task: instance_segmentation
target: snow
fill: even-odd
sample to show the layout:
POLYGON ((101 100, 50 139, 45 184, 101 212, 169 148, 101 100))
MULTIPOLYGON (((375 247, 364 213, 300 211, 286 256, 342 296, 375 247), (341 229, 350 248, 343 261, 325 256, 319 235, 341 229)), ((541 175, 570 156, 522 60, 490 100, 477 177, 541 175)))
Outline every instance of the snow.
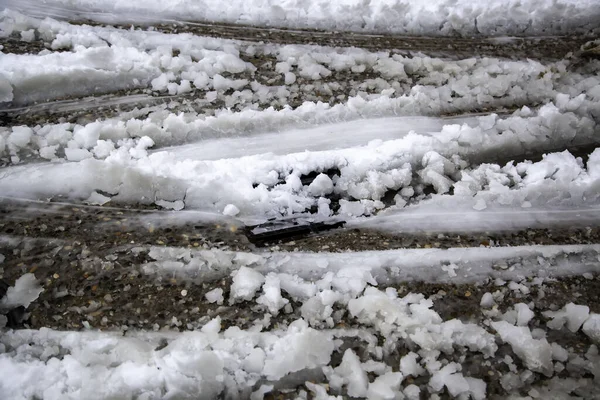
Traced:
MULTIPOLYGON (((369 143, 363 146, 332 150, 291 153, 282 155, 260 154, 231 159, 201 160, 191 159, 177 148, 146 154, 144 150, 154 139, 142 137, 138 143, 123 141, 123 147, 113 150, 105 160, 95 159, 93 155, 106 152, 96 146, 105 146, 107 136, 101 136, 92 152, 84 148, 65 148, 66 157, 74 163, 54 163, 9 167, 0 180, 0 189, 7 195, 22 197, 51 197, 60 195, 76 199, 85 199, 98 190, 117 194, 117 200, 144 198, 146 202, 163 201, 185 201, 185 208, 221 211, 231 204, 237 208, 241 217, 263 215, 267 217, 301 212, 320 203, 323 215, 331 213, 318 198, 332 191, 342 197, 340 213, 346 216, 370 215, 384 206, 379 202, 388 190, 398 190, 408 197, 398 200, 396 209, 402 210, 402 224, 411 223, 410 215, 432 210, 439 213, 446 209, 466 208, 469 204, 483 215, 465 213, 464 226, 490 219, 499 208, 515 214, 515 206, 524 211, 519 219, 498 215, 499 223, 525 226, 534 225, 538 218, 562 218, 560 208, 577 206, 585 208, 597 203, 598 179, 593 173, 596 164, 594 156, 584 165, 568 153, 553 153, 536 163, 525 162, 515 165, 484 164, 472 169, 462 158, 499 148, 523 144, 514 136, 492 133, 481 146, 463 145, 460 138, 449 142, 437 140, 435 135, 411 133, 401 138, 369 143), (290 179, 294 175, 325 170, 336 167, 341 171, 335 182, 323 173, 305 189, 290 179), (421 195, 414 192, 414 186, 431 184, 438 193, 426 201, 415 202, 421 195), (539 175, 541 171, 555 170, 558 165, 564 165, 560 173, 539 175), (56 182, 57 177, 73 175, 68 182, 56 182), (22 175, 27 175, 32 184, 24 187, 22 175), (453 186, 455 196, 442 196, 453 186), (405 207, 401 201, 413 200, 413 205, 405 207), (525 209, 521 207, 525 202, 531 206, 525 209), (125 182, 139 182, 132 186, 125 182), (415 181, 414 173, 421 177, 415 181), (286 184, 278 182, 283 178, 286 184)), ((377 217, 366 222, 382 227, 395 223, 393 206, 386 214, 382 224, 377 217)), ((84 147, 92 145, 82 138, 79 142, 84 147)), ((429 218, 430 223, 443 223, 444 221, 429 218)), ((69 146, 77 145, 78 140, 69 140, 69 146)), ((82 137, 81 130, 76 130, 75 137, 82 137)), ((371 121, 374 128, 380 121, 371 121)), ((321 134, 328 128, 314 131, 321 134)), ((236 213, 230 206, 228 212, 236 213)), ((384 125, 393 121, 383 120, 384 125)), ((579 211, 563 211, 574 214, 579 211)), ((447 225, 455 225, 451 220, 447 225)))
POLYGON ((547 317, 552 319, 547 324, 550 329, 561 329, 566 324, 567 329, 573 333, 578 331, 589 316, 589 307, 584 305, 579 305, 572 303, 568 303, 560 310, 556 312, 551 311, 547 311, 542 314, 547 317))
POLYGON ((232 216, 236 216, 240 211, 236 206, 232 204, 227 204, 229 205, 226 205, 223 211, 224 216, 225 215, 232 216))
MULTIPOLYGON (((31 54, 4 54, 0 59, 0 101, 3 107, 74 110, 89 100, 74 97, 133 90, 137 99, 160 95, 176 103, 190 96, 196 109, 209 108, 211 113, 174 111, 170 105, 153 106, 88 123, 64 123, 0 127, 1 196, 86 202, 93 205, 112 203, 154 204, 167 210, 132 218, 131 225, 149 229, 198 221, 232 231, 273 218, 302 216, 306 221, 345 221, 347 229, 368 228, 396 233, 494 231, 554 227, 583 227, 600 224, 600 150, 589 147, 597 143, 600 79, 585 69, 573 68, 572 61, 518 61, 483 57, 455 60, 360 49, 244 42, 146 30, 70 24, 60 19, 85 18, 102 23, 189 20, 252 24, 265 27, 317 28, 381 33, 443 35, 549 35, 590 31, 599 15, 594 2, 509 0, 484 3, 410 0, 259 2, 207 3, 146 1, 143 5, 106 0, 49 0, 43 3, 10 0, 0 16, 0 36, 47 41, 54 50, 31 54), (378 77, 353 84, 342 98, 309 96, 337 91, 334 76, 369 71, 378 77), (272 60, 274 81, 262 82, 249 58, 272 60), (561 149, 581 145, 589 148, 587 161, 561 149), (478 109, 503 110, 515 111, 446 117, 478 109), (297 99, 309 99, 293 109, 289 104, 297 99), (530 154, 542 156, 536 161, 525 160, 530 154)), ((186 284, 180 295, 190 300, 193 285, 202 285, 205 301, 218 310, 248 308, 257 318, 246 327, 225 325, 220 317, 204 318, 196 331, 57 332, 50 329, 3 331, 0 340, 0 398, 259 398, 286 385, 304 385, 320 400, 347 396, 383 399, 431 397, 486 398, 486 383, 474 377, 463 358, 476 352, 483 366, 503 360, 509 370, 499 382, 508 391, 541 398, 583 391, 599 376, 597 346, 578 353, 553 341, 554 334, 582 332, 597 344, 600 340, 600 319, 587 305, 571 303, 542 311, 534 300, 518 300, 506 308, 504 294, 525 298, 532 285, 563 276, 597 274, 600 244, 435 249, 428 248, 336 253, 268 250, 251 252, 208 249, 139 246, 150 257, 138 269, 149 279, 172 279, 186 284), (435 305, 446 301, 441 293, 429 297, 393 286, 413 282, 460 284, 494 283, 499 286, 478 299, 485 322, 445 318, 435 305), (548 377, 543 386, 530 386, 536 373, 548 377), (497 350, 502 342, 510 345, 513 357, 497 350), (562 378, 565 370, 580 378, 562 378)), ((44 289, 32 274, 24 274, 0 302, 2 310, 32 304, 44 289)), ((491 44, 514 39, 502 37, 490 40, 491 44)))
POLYGON ((51 15, 61 18, 85 18, 104 23, 159 22, 169 22, 174 19, 244 24, 269 27, 296 28, 309 28, 380 33, 380 32, 417 35, 475 35, 480 34, 493 36, 580 33, 597 27, 598 11, 593 1, 541 1, 525 0, 495 1, 474 4, 465 0, 449 2, 442 0, 436 0, 423 3, 416 0, 377 0, 366 3, 355 0, 339 2, 324 2, 317 0, 305 0, 296 2, 250 1, 235 0, 222 7, 221 3, 211 2, 198 4, 191 0, 185 0, 174 3, 154 0, 147 1, 143 4, 125 3, 114 0, 80 0, 76 3, 66 0, 49 0, 42 5, 30 0, 10 0, 4 3, 11 8, 40 16, 51 15))
POLYGON ((31 303, 37 299, 40 294, 44 289, 43 288, 32 273, 26 273, 17 279, 14 285, 8 288, 5 296, 0 301, 0 308, 8 310, 20 306, 28 307, 31 303))
POLYGON ((92 192, 90 196, 86 201, 86 203, 93 205, 103 205, 111 201, 110 197, 105 196, 95 191, 93 192, 92 192))
POLYGON ((327 337, 325 333, 310 328, 306 322, 302 320, 298 320, 289 325, 287 335, 271 344, 266 351, 266 357, 263 370, 264 375, 269 379, 276 380, 281 378, 291 372, 314 368, 320 365, 327 364, 334 349, 333 343, 327 337))
POLYGON ((205 296, 208 302, 211 303, 223 304, 224 299, 223 294, 223 289, 219 288, 216 288, 206 293, 205 296))
POLYGON ((487 292, 483 294, 483 295, 480 302, 480 306, 483 308, 491 308, 495 303, 492 293, 487 292))
POLYGON ((510 344, 515 353, 525 364, 530 370, 542 373, 548 376, 552 376, 553 371, 552 356, 552 348, 546 339, 534 339, 528 327, 520 326, 514 326, 505 321, 496 321, 491 323, 491 327, 497 331, 503 341, 510 344))
POLYGON ((416 377, 422 375, 425 371, 419 364, 417 361, 419 355, 413 352, 409 352, 409 353, 401 358, 400 363, 400 372, 406 377, 411 376, 416 377))
POLYGON ((596 259, 600 254, 600 245, 551 245, 545 246, 529 246, 434 249, 409 249, 339 253, 279 252, 274 251, 267 254, 260 254, 214 250, 201 250, 153 247, 148 255, 154 260, 142 266, 144 272, 195 281, 213 278, 222 278, 234 273, 232 293, 235 299, 252 299, 265 281, 265 276, 271 272, 279 273, 281 289, 289 293, 294 299, 313 297, 318 287, 314 286, 314 279, 324 279, 321 284, 346 294, 358 294, 369 284, 375 285, 378 281, 389 282, 426 281, 432 282, 473 283, 489 280, 501 279, 504 285, 507 281, 521 281, 523 276, 556 277, 597 271, 597 266, 587 261, 596 259), (441 269, 450 262, 460 267, 456 276, 451 277, 441 269), (496 268, 500 263, 506 263, 506 269, 496 268), (173 261, 179 262, 176 270, 171 267, 173 261))
POLYGON ((534 316, 534 312, 530 309, 528 305, 523 303, 514 304, 514 308, 516 312, 516 322, 515 320, 517 326, 527 326, 534 316))
POLYGON ((339 390, 344 386, 346 386, 347 394, 353 397, 366 397, 369 384, 367 374, 363 369, 360 361, 356 354, 351 349, 347 349, 344 353, 341 364, 333 370, 333 374, 329 377, 330 381, 334 382, 333 387, 339 390))
POLYGON ((259 272, 247 267, 243 266, 234 273, 230 296, 230 302, 232 305, 235 301, 244 300, 251 300, 254 296, 265 280, 264 276, 259 272))
POLYGON ((591 313, 588 318, 584 323, 582 327, 582 331, 589 337, 597 343, 600 343, 600 314, 591 313))
POLYGON ((272 315, 277 315, 280 309, 290 302, 282 297, 281 289, 281 285, 279 277, 275 274, 268 274, 265 278, 265 282, 262 288, 263 294, 257 298, 257 303, 266 306, 269 311, 272 315))

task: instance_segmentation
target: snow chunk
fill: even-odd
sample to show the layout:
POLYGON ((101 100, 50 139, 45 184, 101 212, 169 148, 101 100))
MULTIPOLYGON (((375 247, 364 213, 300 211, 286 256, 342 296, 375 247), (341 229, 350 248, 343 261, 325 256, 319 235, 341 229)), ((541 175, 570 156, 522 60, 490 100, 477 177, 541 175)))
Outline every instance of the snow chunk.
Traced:
POLYGON ((479 198, 473 206, 473 209, 479 211, 481 211, 487 208, 487 205, 485 201, 486 200, 479 198))
POLYGON ((419 400, 420 398, 420 389, 417 385, 413 384, 412 384, 406 387, 403 392, 407 399, 410 400, 419 400))
POLYGON ((534 316, 534 315, 533 311, 529 308, 527 304, 523 303, 519 303, 514 305, 515 310, 517 313, 517 317, 516 324, 519 326, 526 326, 529 322, 534 316))
POLYGON ((589 337, 594 341, 600 343, 600 314, 591 313, 588 318, 585 322, 582 327, 582 331, 589 337))
POLYGON ((223 289, 219 288, 217 288, 210 291, 205 294, 205 297, 209 303, 216 303, 220 305, 223 304, 224 299, 223 294, 223 289))
POLYGON ((356 201, 349 201, 342 199, 339 202, 340 208, 338 213, 342 215, 355 216, 360 216, 364 214, 366 210, 364 205, 360 202, 356 201))
POLYGON ((417 361, 419 355, 413 352, 411 352, 401 358, 400 363, 400 372, 405 376, 411 376, 416 377, 421 375, 426 371, 417 361))
POLYGON ((111 198, 103 195, 97 192, 98 191, 93 191, 89 197, 84 201, 88 204, 95 205, 103 205, 111 201, 111 198))
MULTIPOLYGON (((56 152, 60 146, 56 145, 52 145, 54 146, 47 146, 41 147, 39 150, 39 156, 45 159, 52 160, 59 158, 56 156, 56 152)), ((2 151, 1 150, 0 148, 0 154, 2 151)))
POLYGON ((278 314, 279 310, 290 302, 282 297, 281 293, 280 278, 275 274, 271 273, 266 276, 265 282, 263 286, 263 294, 257 299, 257 303, 261 304, 266 306, 271 314, 276 315, 278 314))
POLYGON ((363 369, 359 358, 351 349, 347 349, 345 352, 340 365, 334 369, 335 374, 342 378, 343 382, 342 385, 346 385, 348 394, 352 397, 365 397, 367 393, 368 385, 369 384, 367 374, 363 369))
POLYGON ((273 390, 274 386, 272 385, 268 385, 262 384, 256 391, 252 392, 250 396, 250 400, 262 400, 265 398, 265 394, 270 392, 273 390))
POLYGON ((402 374, 398 372, 389 372, 376 378, 374 382, 370 383, 367 393, 367 398, 375 400, 384 399, 395 399, 399 389, 401 383, 403 378, 402 374))
POLYGON ((245 371, 252 373, 259 373, 263 370, 265 361, 266 355, 263 349, 259 348, 253 348, 243 362, 243 366, 245 371))
POLYGON ((265 280, 264 276, 260 273, 248 267, 243 266, 236 272, 234 272, 233 281, 231 286, 230 301, 230 305, 241 300, 251 300, 264 282, 265 280))
POLYGON ((157 200, 156 199, 155 204, 162 207, 166 209, 170 209, 172 210, 179 211, 185 208, 185 204, 182 200, 178 200, 171 202, 172 201, 161 200, 157 200))
POLYGON ((458 372, 460 369, 460 365, 456 363, 452 362, 433 374, 429 382, 429 385, 433 392, 438 392, 442 390, 444 386, 446 386, 450 394, 455 397, 461 394, 469 391, 469 384, 462 374, 458 372))
POLYGON ((0 302, 0 308, 11 309, 19 306, 23 306, 26 308, 34 301, 35 301, 44 290, 36 279, 34 274, 30 273, 27 273, 18 278, 15 282, 14 286, 9 287, 5 295, 0 302))
POLYGON ((546 324, 551 329, 557 330, 562 328, 566 324, 568 329, 572 332, 577 332, 589 316, 589 307, 584 305, 577 305, 573 303, 568 303, 564 308, 556 312, 550 311, 543 312, 543 315, 553 319, 546 324))
POLYGON ((202 332, 208 334, 217 334, 220 332, 221 328, 221 318, 222 317, 218 316, 217 317, 213 319, 204 325, 201 329, 202 332))
POLYGON ((523 360, 526 366, 533 371, 540 372, 548 376, 552 375, 554 370, 552 362, 552 349, 546 339, 537 340, 533 338, 529 327, 517 327, 505 321, 491 322, 491 327, 497 331, 503 341, 510 344, 516 355, 523 360))
POLYGON ((93 157, 92 155, 89 151, 85 149, 73 148, 65 148, 65 153, 67 160, 75 162, 81 161, 85 159, 93 157))
POLYGON ((495 301, 492 294, 488 292, 487 292, 483 294, 483 295, 480 302, 480 306, 487 309, 492 308, 495 303, 495 301))
POLYGON ((5 102, 9 102, 13 100, 13 88, 9 80, 4 78, 1 74, 0 77, 0 103, 5 102))
POLYGON ((557 360, 561 362, 566 362, 568 359, 568 351, 558 344, 556 343, 551 343, 552 350, 553 354, 552 355, 554 360, 557 360))
POLYGON ((26 146, 30 141, 34 131, 30 128, 25 126, 17 126, 12 128, 12 132, 8 138, 8 144, 13 146, 17 148, 22 148, 26 146))
POLYGON ((291 323, 285 336, 274 342, 267 351, 267 356, 263 370, 263 374, 270 380, 278 380, 289 373, 324 366, 330 362, 330 358, 335 346, 331 338, 324 333, 310 328, 305 320, 297 320, 291 323))
POLYGON ((238 215, 240 211, 239 208, 232 204, 227 204, 229 205, 226 205, 223 211, 223 214, 226 215, 230 216, 234 216, 238 215))
POLYGON ((321 173, 315 178, 308 188, 309 193, 315 197, 320 196, 324 196, 329 194, 333 192, 333 183, 331 179, 325 174, 321 173))

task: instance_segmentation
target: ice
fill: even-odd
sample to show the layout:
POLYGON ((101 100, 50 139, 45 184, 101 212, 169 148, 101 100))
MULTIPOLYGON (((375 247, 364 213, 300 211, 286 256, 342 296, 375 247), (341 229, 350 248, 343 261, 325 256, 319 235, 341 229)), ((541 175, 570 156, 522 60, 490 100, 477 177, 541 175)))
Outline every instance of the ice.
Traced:
POLYGON ((209 303, 216 303, 220 305, 223 304, 224 299, 223 294, 223 289, 219 288, 215 288, 205 294, 205 297, 209 303))
POLYGON ((279 277, 275 274, 271 274, 266 275, 265 281, 262 288, 263 294, 257 298, 257 303, 266 306, 269 311, 272 315, 277 315, 280 309, 290 302, 283 298, 281 294, 281 290, 280 281, 279 277))
MULTIPOLYGON (((41 147, 39 151, 40 157, 41 157, 48 160, 53 160, 58 158, 56 154, 56 152, 59 146, 57 145, 53 145, 55 146, 49 146, 41 147)), ((0 142, 0 144, 0 149, 2 146, 0 142)))
POLYGON ((511 345, 512 349, 518 357, 522 359, 526 366, 533 371, 540 372, 548 376, 553 375, 552 352, 552 348, 546 339, 537 340, 532 337, 531 332, 528 327, 522 326, 515 326, 505 321, 497 321, 491 323, 491 327, 497 331, 503 341, 511 345))
POLYGON ((473 206, 473 209, 477 211, 481 211, 487 208, 487 205, 485 201, 486 200, 479 198, 473 206))
POLYGON ((16 148, 20 148, 24 147, 29 143, 31 139, 34 131, 30 128, 25 126, 19 127, 13 127, 12 132, 9 136, 7 142, 8 146, 13 146, 16 148))
POLYGON ((492 308, 492 307, 495 303, 493 296, 491 293, 488 292, 483 294, 480 302, 480 306, 487 309, 492 308))
POLYGON ((157 200, 156 199, 155 204, 162 207, 166 209, 170 209, 172 210, 179 211, 185 208, 185 205, 183 201, 179 200, 173 201, 174 202, 163 200, 157 200))
POLYGON ((311 183, 308 188, 308 191, 314 196, 318 197, 327 195, 333 192, 333 188, 334 188, 332 180, 325 174, 321 173, 311 183))
POLYGON ((429 386, 434 392, 438 392, 442 390, 445 385, 451 395, 455 397, 463 393, 467 393, 470 387, 468 382, 460 372, 460 365, 455 363, 450 363, 438 371, 434 372, 429 382, 429 386))
POLYGON ((567 328, 573 333, 578 331, 589 316, 589 307, 584 305, 577 305, 573 303, 568 303, 560 310, 556 312, 548 311, 543 312, 543 315, 548 318, 552 318, 552 320, 548 321, 547 326, 551 329, 559 330, 566 324, 567 328))
POLYGON ((413 384, 409 384, 411 385, 406 386, 403 391, 404 394, 408 400, 419 400, 420 398, 420 389, 417 385, 413 384))
POLYGON ((204 325, 201 330, 203 333, 210 334, 216 334, 220 332, 221 328, 221 319, 220 317, 216 317, 204 325))
POLYGON ((291 372, 294 372, 326 365, 329 363, 331 354, 334 349, 334 345, 332 341, 325 333, 309 328, 307 323, 302 320, 297 320, 290 324, 287 335, 276 341, 266 351, 267 356, 266 358, 263 373, 268 379, 277 380, 291 372))
POLYGON ((600 314, 590 313, 589 317, 584 323, 582 327, 582 331, 596 343, 600 343, 600 314))
POLYGON ((12 101, 14 97, 13 94, 13 88, 9 80, 4 77, 0 74, 0 103, 3 103, 12 101))
POLYGON ((369 384, 367 392, 367 398, 375 400, 392 399, 396 399, 396 396, 401 383, 403 379, 403 375, 398 372, 389 372, 385 374, 377 377, 374 381, 369 384))
POLYGON ((236 206, 232 204, 227 204, 229 205, 226 205, 223 211, 224 216, 225 215, 232 216, 236 216, 241 211, 236 206))
POLYGON ((92 153, 85 149, 73 148, 65 148, 65 153, 67 160, 75 162, 84 160, 93 157, 92 153))
POLYGON ((339 385, 334 383, 335 387, 339 390, 342 386, 346 386, 347 393, 353 397, 366 397, 369 384, 367 374, 363 369, 360 361, 356 354, 351 349, 347 349, 344 353, 341 364, 333 370, 335 374, 341 379, 339 385))
POLYGON ((416 377, 422 375, 425 371, 425 369, 421 367, 417 361, 419 357, 415 352, 410 352, 401 358, 400 363, 400 372, 405 376, 411 376, 416 377))
POLYGON ((526 326, 531 320, 534 316, 534 312, 530 309, 528 305, 523 303, 519 303, 514 305, 515 310, 517 313, 516 326, 526 326))
POLYGON ((553 359, 561 362, 565 362, 569 359, 569 355, 568 351, 558 344, 556 343, 551 343, 552 349, 552 355, 553 359))
POLYGON ((237 301, 244 300, 251 300, 264 282, 265 280, 264 276, 259 272, 247 267, 243 266, 234 273, 232 285, 231 284, 230 303, 232 304, 237 301))
POLYGON ((103 195, 95 191, 93 191, 89 198, 85 201, 86 203, 94 205, 103 205, 111 201, 111 198, 103 195))
POLYGON ((245 370, 252 373, 260 373, 263 369, 266 356, 264 350, 260 348, 255 348, 251 350, 249 355, 244 359, 243 364, 245 370))
POLYGON ((250 400, 262 400, 265 398, 265 394, 266 394, 272 391, 274 387, 273 385, 265 385, 263 384, 255 391, 250 395, 250 400))
MULTIPOLYGON (((329 395, 327 389, 324 385, 320 384, 316 384, 306 380, 305 385, 313 394, 315 400, 343 400, 342 396, 337 396, 329 395)), ((301 399, 300 395, 297 399, 301 399)))
POLYGON ((26 308, 34 301, 35 301, 44 290, 33 273, 27 273, 16 279, 14 286, 10 286, 7 290, 6 294, 0 301, 0 307, 9 310, 19 306, 23 306, 26 308))

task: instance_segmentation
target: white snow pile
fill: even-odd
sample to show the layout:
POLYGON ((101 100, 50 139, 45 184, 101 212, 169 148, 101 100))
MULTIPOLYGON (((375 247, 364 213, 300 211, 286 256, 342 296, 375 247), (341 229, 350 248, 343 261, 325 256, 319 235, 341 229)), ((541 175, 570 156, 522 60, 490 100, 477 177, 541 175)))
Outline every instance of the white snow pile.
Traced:
MULTIPOLYGON (((119 339, 111 334, 93 333, 60 333, 47 330, 9 332, 0 339, 3 347, 0 362, 3 372, 0 387, 3 395, 16 399, 36 396, 48 399, 74 395, 97 398, 106 398, 112 395, 154 398, 200 396, 213 397, 223 393, 232 398, 244 398, 263 380, 275 382, 293 373, 305 373, 316 368, 322 369, 332 388, 339 390, 346 387, 350 395, 384 399, 401 392, 401 384, 406 376, 423 374, 415 353, 402 363, 403 372, 392 372, 392 368, 381 361, 363 364, 350 349, 346 351, 341 365, 335 368, 328 367, 333 352, 343 344, 343 337, 357 335, 351 330, 314 330, 303 318, 292 322, 286 329, 261 332, 263 321, 257 319, 255 329, 244 331, 234 326, 221 333, 219 317, 197 331, 171 336, 168 346, 158 351, 152 343, 157 334, 133 334, 131 338, 119 339), (366 372, 374 372, 377 377, 370 382, 366 372), (30 382, 33 373, 38 378, 30 382)), ((480 327, 454 320, 444 322, 431 308, 432 302, 421 295, 410 294, 402 298, 389 288, 386 292, 368 286, 364 278, 340 276, 329 283, 318 283, 319 289, 301 309, 314 322, 324 317, 321 307, 333 304, 347 298, 349 314, 360 322, 375 325, 378 331, 387 336, 394 332, 394 340, 409 341, 419 346, 423 365, 432 376, 429 387, 431 393, 441 392, 445 387, 454 395, 471 395, 478 399, 485 398, 485 383, 479 379, 464 377, 460 372, 460 365, 452 363, 444 367, 437 359, 442 352, 452 353, 455 347, 464 347, 491 357, 497 349, 493 336, 480 327), (352 282, 355 288, 349 292, 342 287, 352 282), (332 291, 332 285, 343 292, 332 291)), ((280 289, 305 297, 306 284, 296 279, 281 281, 276 276, 241 270, 235 275, 231 291, 231 299, 251 301, 262 281, 264 294, 255 300, 275 313, 282 303, 280 289), (249 276, 249 283, 240 286, 239 281, 249 276)), ((379 359, 387 349, 374 345, 370 338, 369 350, 379 359)))
MULTIPOLYGON (((224 278, 232 273, 235 296, 229 299, 231 304, 255 296, 265 284, 270 289, 264 293, 285 290, 294 298, 307 299, 315 293, 320 286, 334 285, 336 291, 356 294, 363 290, 366 284, 414 281, 423 281, 445 283, 474 283, 498 279, 502 281, 515 281, 510 286, 521 290, 520 282, 527 276, 554 277, 598 272, 595 261, 600 254, 600 245, 549 245, 542 246, 436 249, 410 249, 338 253, 276 252, 258 254, 205 249, 199 250, 153 247, 148 254, 153 261, 142 265, 143 274, 180 279, 198 284, 224 278), (449 265, 454 273, 448 274, 449 265), (324 280, 315 286, 316 280, 324 280)), ((525 309, 515 311, 513 318, 503 317, 511 322, 528 319, 525 309)), ((219 301, 223 295, 223 290, 210 293, 210 301, 219 301)), ((327 301, 338 301, 334 298, 327 301)), ((285 307, 283 302, 279 308, 285 307)))
POLYGON ((41 20, 30 18, 10 10, 4 10, 0 15, 0 37, 7 37, 14 33, 34 30, 39 37, 51 43, 52 50, 71 49, 66 52, 56 52, 44 51, 38 54, 5 54, 0 60, 1 83, 12 86, 12 98, 8 93, 3 96, 18 105, 72 96, 79 96, 137 88, 147 88, 179 95, 192 91, 192 87, 203 89, 211 88, 225 90, 231 87, 239 88, 248 84, 247 80, 231 80, 221 75, 248 73, 254 71, 256 67, 239 59, 239 51, 233 43, 229 41, 199 37, 188 34, 178 35, 147 31, 131 31, 119 29, 71 25, 48 18, 41 20), (172 55, 174 50, 182 52, 177 56, 172 55))
POLYGON ((6 54, 0 64, 2 97, 16 104, 28 104, 35 101, 144 88, 148 92, 162 93, 177 96, 193 93, 207 105, 222 100, 227 108, 250 109, 285 106, 301 94, 305 101, 335 101, 338 91, 349 83, 322 81, 333 74, 372 72, 377 76, 347 87, 348 96, 369 100, 385 97, 401 97, 393 107, 394 112, 425 114, 456 111, 485 107, 497 107, 546 102, 553 98, 558 90, 574 97, 594 87, 594 81, 567 71, 568 60, 546 65, 532 61, 511 61, 488 58, 451 61, 425 57, 419 54, 409 57, 382 51, 376 52, 353 48, 329 48, 317 46, 289 45, 285 46, 207 38, 186 34, 169 34, 147 30, 75 25, 46 18, 42 20, 25 16, 11 10, 4 10, 0 15, 0 38, 34 30, 36 36, 51 44, 52 50, 66 49, 71 51, 56 53, 44 50, 38 54, 6 54), (262 80, 255 76, 256 67, 247 60, 276 57, 276 63, 265 60, 272 70, 272 76, 262 80), (410 108, 403 94, 421 100, 419 106, 410 108), (69 79, 77 84, 63 85, 69 79))
POLYGON ((157 22, 173 19, 246 24, 257 26, 295 28, 314 28, 332 30, 346 30, 364 32, 379 32, 421 35, 537 35, 581 33, 598 28, 599 12, 593 0, 578 1, 568 0, 551 1, 547 0, 497 0, 480 3, 475 3, 465 0, 454 1, 436 0, 425 3, 418 0, 386 0, 329 2, 320 0, 303 0, 284 2, 270 1, 230 1, 225 7, 221 2, 207 1, 200 4, 191 0, 173 1, 146 0, 143 5, 112 0, 46 0, 43 5, 31 0, 9 0, 6 4, 10 7, 36 16, 55 15, 61 18, 86 18, 106 23, 157 22))
MULTIPOLYGON (((427 297, 414 293, 401 294, 394 287, 380 288, 372 273, 377 252, 369 255, 324 255, 327 262, 317 256, 288 254, 263 255, 168 248, 153 248, 151 256, 163 260, 169 276, 184 264, 175 265, 173 260, 191 260, 191 254, 201 254, 218 271, 228 263, 238 263, 233 272, 229 296, 229 305, 265 311, 264 317, 256 319, 246 331, 234 326, 222 330, 220 317, 206 322, 201 329, 181 333, 172 331, 112 333, 108 332, 59 332, 48 329, 7 331, 0 338, 0 396, 11 399, 114 398, 195 398, 199 397, 258 398, 275 389, 293 388, 305 382, 309 390, 328 399, 330 394, 373 399, 417 398, 421 395, 479 399, 487 399, 487 384, 461 363, 466 354, 480 354, 483 368, 497 362, 497 340, 507 343, 524 365, 516 364, 510 355, 501 356, 511 371, 501 378, 501 386, 510 394, 532 383, 538 374, 546 376, 548 385, 529 389, 543 394, 551 389, 564 395, 585 389, 592 398, 599 393, 590 376, 600 377, 598 347, 592 344, 583 355, 547 339, 544 329, 534 328, 534 319, 543 315, 549 319, 548 329, 560 329, 565 322, 571 335, 580 329, 595 342, 599 336, 599 318, 583 305, 567 304, 562 310, 541 312, 521 302, 503 314, 497 310, 486 310, 488 318, 483 324, 444 319, 432 308, 435 303, 444 301, 444 294, 427 297), (293 313, 292 302, 300 304, 298 317, 285 325, 270 329, 272 316, 293 313), (358 341, 364 350, 360 355, 346 345, 358 341), (566 367, 573 377, 564 380, 558 376, 566 367), (398 359, 391 356, 400 348, 410 349, 398 359), (304 267, 317 260, 318 274, 304 267), (341 362, 333 363, 336 354, 341 355, 341 362), (414 385, 416 377, 425 384, 414 385)), ((206 293, 207 301, 223 303, 223 289, 218 288, 206 293)), ((504 259, 532 248, 501 249, 504 259)), ((456 256, 479 265, 480 260, 457 251, 456 256)), ((407 253, 405 260, 427 259, 407 253)), ((399 251, 388 260, 403 260, 399 251)), ((501 290, 511 290, 510 285, 499 283, 501 290)), ((195 263, 196 272, 208 266, 195 263)), ((571 274, 572 262, 563 271, 571 274)), ((440 253, 440 260, 453 256, 440 253)), ((380 277, 391 283, 388 275, 380 277)))
MULTIPOLYGON (((180 157, 176 149, 148 154, 142 146, 119 148, 103 160, 92 159, 90 154, 80 161, 65 163, 49 163, 7 167, 0 172, 0 191, 7 196, 35 198, 65 198, 90 201, 94 192, 111 193, 115 201, 154 203, 176 209, 183 207, 246 217, 267 217, 300 213, 318 205, 320 216, 327 217, 332 215, 327 194, 334 193, 341 197, 339 214, 346 216, 370 215, 385 206, 381 199, 390 190, 397 190, 396 208, 406 207, 407 202, 427 204, 447 209, 459 205, 470 205, 477 210, 488 207, 559 207, 592 205, 598 202, 600 179, 599 149, 590 154, 587 165, 567 152, 549 154, 540 162, 509 163, 505 165, 485 164, 472 168, 461 158, 512 145, 522 145, 517 135, 491 133, 485 142, 476 147, 473 142, 463 142, 461 134, 451 140, 445 135, 449 132, 474 132, 479 138, 482 132, 468 127, 451 126, 435 136, 410 134, 401 139, 371 142, 365 146, 342 149, 287 154, 282 156, 267 154, 209 161, 194 160, 180 157), (332 177, 322 173, 309 185, 303 186, 299 177, 310 172, 336 170, 332 177), (436 193, 430 197, 423 190, 432 186, 436 193), (447 195, 451 188, 454 195, 447 195)), ((152 140, 140 141, 147 146, 152 140)))

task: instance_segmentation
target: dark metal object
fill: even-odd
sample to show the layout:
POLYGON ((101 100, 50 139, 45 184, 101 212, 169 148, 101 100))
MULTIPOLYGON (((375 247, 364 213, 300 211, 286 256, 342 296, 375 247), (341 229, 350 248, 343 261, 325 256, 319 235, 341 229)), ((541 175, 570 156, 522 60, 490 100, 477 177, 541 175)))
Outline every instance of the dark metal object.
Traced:
POLYGON ((249 241, 257 246, 263 246, 269 243, 275 243, 281 241, 288 241, 306 236, 311 234, 339 228, 344 226, 345 221, 327 222, 301 222, 295 221, 290 223, 289 221, 271 221, 264 224, 246 227, 246 235, 249 241))

